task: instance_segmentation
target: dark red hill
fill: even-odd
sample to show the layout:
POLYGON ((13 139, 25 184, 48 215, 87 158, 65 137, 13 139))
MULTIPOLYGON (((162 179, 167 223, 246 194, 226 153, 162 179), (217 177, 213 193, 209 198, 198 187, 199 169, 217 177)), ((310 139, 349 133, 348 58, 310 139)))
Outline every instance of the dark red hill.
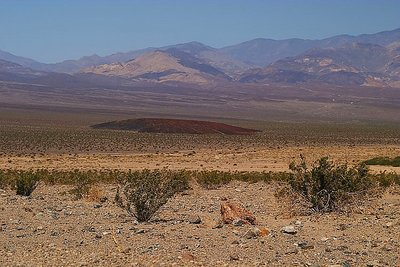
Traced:
POLYGON ((171 119, 149 118, 142 118, 140 119, 133 119, 109 122, 93 125, 92 128, 99 129, 129 130, 141 132, 156 133, 175 133, 198 134, 215 134, 238 135, 247 135, 259 132, 258 130, 244 128, 215 122, 191 120, 171 119))

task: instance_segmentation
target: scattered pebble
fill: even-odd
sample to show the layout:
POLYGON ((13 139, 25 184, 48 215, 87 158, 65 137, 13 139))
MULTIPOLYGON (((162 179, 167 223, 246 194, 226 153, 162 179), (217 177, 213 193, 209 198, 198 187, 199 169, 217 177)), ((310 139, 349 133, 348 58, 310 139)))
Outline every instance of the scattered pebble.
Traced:
POLYGON ((288 225, 290 226, 286 226, 282 228, 281 229, 282 232, 287 234, 291 234, 293 235, 297 233, 297 231, 294 226, 288 225))

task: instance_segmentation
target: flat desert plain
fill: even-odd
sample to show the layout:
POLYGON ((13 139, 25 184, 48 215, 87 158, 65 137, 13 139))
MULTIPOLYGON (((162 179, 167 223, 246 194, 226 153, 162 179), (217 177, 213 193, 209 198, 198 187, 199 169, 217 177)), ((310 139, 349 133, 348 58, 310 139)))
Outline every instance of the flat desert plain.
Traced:
MULTIPOLYGON (((12 189, 0 190, 0 266, 233 266, 400 266, 400 192, 398 186, 389 187, 379 196, 371 194, 345 212, 302 214, 290 200, 278 196, 282 185, 276 182, 245 183, 236 181, 208 190, 192 180, 189 189, 172 197, 148 223, 139 223, 113 200, 118 186, 114 184, 97 184, 95 196, 76 200, 70 191, 73 186, 40 184, 30 197, 16 196, 12 189), (227 201, 240 203, 255 215, 257 224, 237 226, 221 223, 220 205, 227 201), (289 226, 294 230, 290 233, 283 233, 281 229, 289 226), (263 230, 263 236, 253 233, 263 230)), ((299 122, 222 121, 240 126, 259 129, 263 132, 245 136, 166 134, 154 134, 123 131, 90 129, 90 125, 115 119, 106 115, 82 118, 71 116, 41 117, 40 113, 35 117, 30 113, 24 121, 22 116, 2 118, 0 146, 0 168, 23 170, 33 169, 72 170, 138 170, 147 169, 247 171, 288 171, 288 164, 303 154, 310 163, 327 155, 334 161, 354 165, 374 157, 394 157, 400 154, 400 126, 391 124, 299 122)), ((399 173, 399 167, 371 166, 372 172, 391 171, 399 173)))

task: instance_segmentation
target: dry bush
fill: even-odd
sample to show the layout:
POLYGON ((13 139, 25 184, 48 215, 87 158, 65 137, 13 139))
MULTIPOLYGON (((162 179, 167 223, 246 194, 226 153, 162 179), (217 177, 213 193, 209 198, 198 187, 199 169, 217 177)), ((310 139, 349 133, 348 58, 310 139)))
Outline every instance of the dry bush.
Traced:
POLYGON ((8 181, 5 171, 1 170, 0 171, 0 189, 4 189, 7 188, 8 184, 9 184, 8 181))
POLYGON ((194 177, 195 177, 197 182, 204 188, 209 189, 216 189, 220 187, 233 181, 239 181, 251 183, 264 182, 268 183, 274 181, 287 181, 289 177, 289 174, 284 172, 258 172, 254 171, 250 172, 243 171, 239 172, 229 172, 223 171, 213 170, 211 171, 207 171, 193 172, 194 177))
POLYGON ((27 172, 21 171, 15 181, 15 185, 16 193, 17 195, 26 196, 30 196, 32 193, 37 187, 39 183, 40 177, 37 173, 33 172, 27 172))
POLYGON ((166 170, 158 171, 143 170, 143 171, 130 172, 119 179, 119 186, 115 198, 115 202, 121 207, 127 210, 131 214, 140 222, 149 221, 159 209, 162 206, 167 202, 169 198, 182 191, 188 188, 188 173, 183 171, 177 172, 166 170))
POLYGON ((86 198, 89 194, 91 187, 93 183, 93 178, 90 174, 89 172, 82 172, 76 171, 72 174, 72 178, 74 185, 73 189, 70 190, 69 193, 74 195, 74 199, 77 200, 84 198, 86 198))
POLYGON ((380 165, 385 166, 400 167, 400 156, 394 158, 393 159, 388 157, 379 157, 373 158, 365 161, 363 162, 367 165, 380 165))
POLYGON ((106 199, 104 190, 101 189, 99 185, 94 185, 90 187, 87 195, 86 198, 88 201, 97 202, 103 202, 104 199, 106 199))
POLYGON ((378 184, 368 172, 368 168, 363 164, 356 167, 350 167, 346 164, 336 165, 324 157, 315 162, 311 169, 308 168, 303 156, 299 164, 292 162, 289 167, 292 172, 292 175, 289 181, 290 188, 303 199, 309 203, 313 211, 318 212, 328 212, 341 210, 345 206, 353 202, 354 200, 364 196, 374 188, 378 184))

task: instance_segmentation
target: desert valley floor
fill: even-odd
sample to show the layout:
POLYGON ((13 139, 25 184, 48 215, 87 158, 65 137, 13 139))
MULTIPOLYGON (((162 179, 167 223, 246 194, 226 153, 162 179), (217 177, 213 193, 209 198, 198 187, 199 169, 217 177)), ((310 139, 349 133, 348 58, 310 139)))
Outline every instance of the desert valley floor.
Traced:
MULTIPOLYGON (((277 197, 279 183, 245 183, 236 181, 215 189, 205 189, 193 182, 190 189, 177 195, 167 203, 150 223, 138 223, 114 203, 115 185, 99 184, 97 198, 76 200, 69 194, 70 186, 40 184, 30 197, 20 197, 10 190, 0 190, 0 266, 125 266, 357 266, 400 266, 400 190, 395 186, 387 189, 382 197, 371 196, 353 208, 352 212, 306 215, 293 212, 292 204, 277 197), (226 200, 241 203, 258 218, 255 226, 220 225, 220 204, 226 200), (267 236, 251 236, 254 227, 267 230, 267 236), (287 235, 280 230, 286 226, 294 226, 296 233, 287 235)), ((288 164, 303 154, 310 163, 323 156, 329 156, 332 160, 353 165, 377 156, 395 157, 400 154, 400 127, 395 124, 283 122, 234 121, 226 120, 224 122, 261 130, 262 132, 249 136, 155 134, 91 129, 89 125, 115 119, 114 115, 101 114, 94 116, 45 116, 40 112, 21 116, 21 111, 6 111, 1 116, 0 169, 111 170, 171 169, 241 171, 288 171, 288 164)), ((400 167, 371 166, 372 172, 391 171, 400 173, 400 167)))

